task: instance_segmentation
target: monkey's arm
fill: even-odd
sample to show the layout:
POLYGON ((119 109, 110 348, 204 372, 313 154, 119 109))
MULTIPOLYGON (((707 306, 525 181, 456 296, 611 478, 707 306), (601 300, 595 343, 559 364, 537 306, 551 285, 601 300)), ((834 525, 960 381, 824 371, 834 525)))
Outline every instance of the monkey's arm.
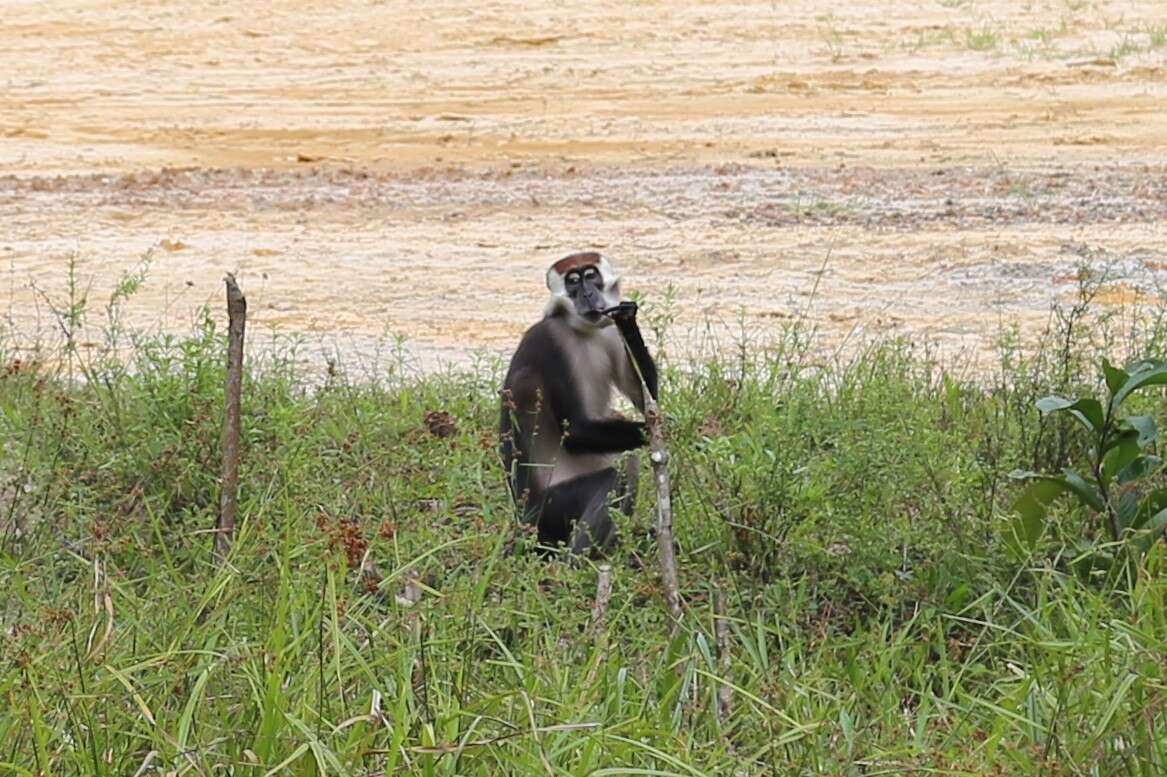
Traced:
MULTIPOLYGON (((656 365, 645 344, 636 319, 638 309, 636 303, 626 300, 608 313, 617 327, 626 346, 632 361, 633 371, 639 371, 639 378, 635 373, 632 377, 635 386, 642 379, 654 401, 658 400, 658 374, 656 365)), ((643 411, 643 401, 637 403, 643 411)), ((639 391, 628 396, 635 398, 639 391)))
POLYGON ((619 418, 598 420, 583 418, 568 421, 563 439, 563 448, 571 453, 617 453, 641 447, 647 442, 643 423, 619 418))
POLYGON ((570 453, 615 453, 635 449, 647 443, 643 423, 620 418, 591 418, 585 413, 584 404, 574 383, 562 376, 571 374, 564 371, 553 378, 546 376, 543 384, 550 408, 563 433, 563 448, 570 453))

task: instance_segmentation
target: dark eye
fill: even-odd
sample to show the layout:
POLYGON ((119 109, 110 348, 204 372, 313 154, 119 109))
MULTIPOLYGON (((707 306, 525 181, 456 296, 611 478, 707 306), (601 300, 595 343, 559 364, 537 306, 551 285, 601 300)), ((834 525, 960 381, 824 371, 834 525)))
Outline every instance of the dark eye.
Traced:
POLYGON ((586 278, 591 279, 597 276, 597 270, 594 268, 588 268, 584 270, 583 275, 586 278))
POLYGON ((574 285, 579 283, 580 277, 578 273, 574 272, 567 275, 564 282, 568 285, 574 285))

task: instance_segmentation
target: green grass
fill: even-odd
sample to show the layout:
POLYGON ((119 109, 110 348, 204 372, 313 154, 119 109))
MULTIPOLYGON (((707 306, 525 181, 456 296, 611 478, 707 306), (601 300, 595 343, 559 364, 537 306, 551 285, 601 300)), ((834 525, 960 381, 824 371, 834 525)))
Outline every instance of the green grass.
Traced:
POLYGON ((1152 49, 1162 48, 1167 46, 1167 24, 1149 26, 1146 31, 1148 38, 1148 47, 1152 49))
POLYGON ((998 33, 991 29, 986 25, 979 29, 970 28, 965 30, 965 44, 968 49, 975 51, 991 51, 997 49, 1000 42, 1000 37, 998 33))
MULTIPOLYGON (((926 350, 895 342, 871 344, 847 360, 821 364, 796 337, 683 369, 666 367, 662 405, 668 418, 685 624, 671 644, 649 533, 653 498, 648 482, 613 559, 613 603, 602 628, 588 626, 597 573, 590 562, 543 559, 514 522, 494 449, 498 365, 414 379, 309 381, 289 353, 250 370, 245 387, 240 529, 227 569, 213 566, 209 531, 216 517, 223 342, 210 325, 184 340, 135 339, 129 370, 105 361, 88 362, 81 382, 6 355, 0 365, 0 530, 0 773, 61 775, 702 774, 1162 774, 1167 767, 1167 589, 1161 543, 1133 590, 1071 573, 1074 540, 1095 530, 1067 503, 1034 556, 1013 558, 1003 535, 1017 487, 1003 474, 1017 466, 1047 470, 1084 454, 1072 428, 1033 409, 1036 397, 1092 380, 1095 331, 1071 315, 1036 354, 1004 344, 998 369, 974 380, 935 362, 926 350), (731 622, 728 673, 717 657, 710 600, 714 582, 728 589, 731 622), (451 437, 431 434, 424 415, 448 411, 457 424, 451 437), (722 681, 734 687, 732 714, 720 722, 714 698, 722 681), (397 600, 407 583, 422 595, 413 607, 397 600)), ((1147 397, 1145 408, 1162 416, 1162 397, 1147 397)), ((1157 328, 1134 345, 1158 348, 1157 328)))
POLYGON ((1167 25, 1143 25, 1127 31, 1122 31, 1122 39, 1110 49, 1108 56, 1113 59, 1118 60, 1129 55, 1150 52, 1167 46, 1167 25))

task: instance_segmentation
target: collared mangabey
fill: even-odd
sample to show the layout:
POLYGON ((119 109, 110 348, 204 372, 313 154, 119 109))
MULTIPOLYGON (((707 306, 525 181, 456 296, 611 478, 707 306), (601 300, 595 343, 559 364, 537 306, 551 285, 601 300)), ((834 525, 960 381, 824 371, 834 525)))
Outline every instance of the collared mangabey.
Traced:
POLYGON ((644 423, 619 417, 611 407, 613 385, 643 413, 642 379, 654 400, 657 394, 657 370, 636 323, 637 304, 621 300, 620 279, 606 258, 595 252, 575 253, 556 262, 547 272, 546 281, 551 295, 543 318, 525 333, 511 361, 504 383, 500 424, 502 462, 507 469, 512 496, 524 519, 537 527, 539 542, 547 547, 566 543, 574 553, 609 548, 616 535, 608 507, 614 501, 626 515, 632 512, 638 468, 636 456, 628 456, 621 473, 617 471, 619 454, 641 447, 646 441, 644 423))

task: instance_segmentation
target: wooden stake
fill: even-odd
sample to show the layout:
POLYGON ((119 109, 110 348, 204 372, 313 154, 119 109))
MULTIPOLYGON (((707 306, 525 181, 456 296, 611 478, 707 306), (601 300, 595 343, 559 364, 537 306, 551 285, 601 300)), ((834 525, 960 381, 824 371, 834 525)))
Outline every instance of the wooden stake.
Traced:
POLYGON ((225 279, 229 323, 225 389, 224 420, 222 431, 222 473, 219 518, 215 536, 214 553, 217 562, 221 564, 225 561, 234 537, 237 503, 240 433, 240 413, 244 335, 246 316, 246 301, 232 273, 228 273, 225 279))

